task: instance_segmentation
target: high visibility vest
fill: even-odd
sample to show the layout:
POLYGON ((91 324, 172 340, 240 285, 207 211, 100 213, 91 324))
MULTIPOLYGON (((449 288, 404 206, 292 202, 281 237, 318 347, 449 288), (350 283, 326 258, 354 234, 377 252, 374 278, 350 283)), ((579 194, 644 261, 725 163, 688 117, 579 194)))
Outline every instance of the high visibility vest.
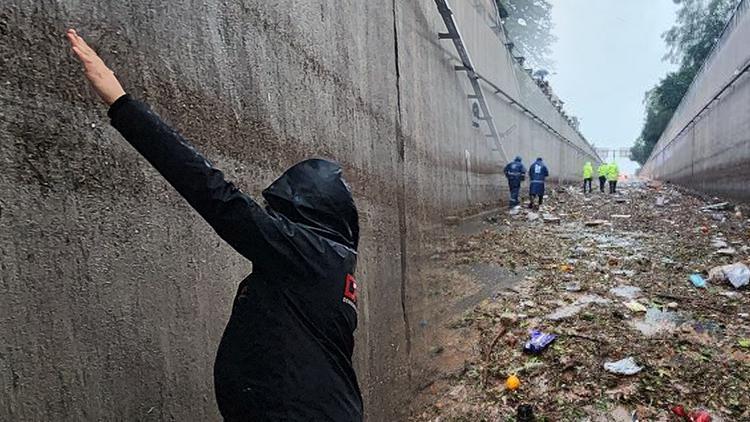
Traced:
POLYGON ((592 178, 593 168, 593 166, 589 163, 588 163, 584 165, 583 170, 583 178, 585 179, 592 178))
POLYGON ((619 169, 616 163, 613 163, 607 166, 607 177, 609 181, 617 181, 619 176, 619 169))
POLYGON ((609 167, 605 164, 602 164, 598 166, 597 173, 598 177, 607 177, 607 171, 608 173, 607 167, 609 167))

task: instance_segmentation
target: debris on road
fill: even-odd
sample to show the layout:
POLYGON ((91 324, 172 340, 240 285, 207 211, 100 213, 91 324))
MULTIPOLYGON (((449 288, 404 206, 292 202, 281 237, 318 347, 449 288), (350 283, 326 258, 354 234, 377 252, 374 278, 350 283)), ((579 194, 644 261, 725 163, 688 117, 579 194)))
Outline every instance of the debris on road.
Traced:
POLYGON ((505 384, 507 389, 511 391, 513 391, 517 390, 520 386, 520 379, 515 375, 510 375, 507 379, 505 384))
POLYGON ((610 289, 609 292, 614 295, 622 298, 631 300, 636 298, 640 296, 641 290, 639 287, 626 285, 617 286, 610 289))
POLYGON ((624 303, 627 308, 632 311, 638 313, 643 312, 647 312, 647 308, 642 304, 634 300, 632 300, 632 301, 624 303))
POLYGON ((697 274, 693 274, 689 276, 689 279, 695 287, 702 288, 706 288, 706 282, 701 275, 697 274))
POLYGON ((729 281, 736 289, 746 285, 750 282, 750 268, 743 263, 733 263, 735 264, 721 266, 712 268, 709 272, 709 279, 713 282, 720 282, 729 281))
POLYGON ((615 362, 608 362, 604 364, 604 369, 608 371, 616 374, 627 375, 633 375, 639 373, 643 368, 636 363, 633 357, 629 357, 615 362))
POLYGON ((559 217, 549 214, 543 214, 542 218, 545 223, 549 223, 556 224, 561 222, 561 220, 559 217))
POLYGON ((552 313, 546 316, 547 319, 552 320, 559 320, 571 317, 577 314, 590 304, 594 304, 605 305, 610 303, 609 300, 597 295, 591 294, 587 294, 577 299, 576 301, 569 305, 562 306, 552 313))
POLYGON ((733 210, 734 206, 729 202, 719 202, 721 203, 710 204, 712 205, 707 205, 701 208, 704 211, 722 211, 733 210))
POLYGON ((530 340, 527 341, 524 346, 524 352, 532 354, 536 354, 540 353, 550 345, 557 337, 555 334, 545 333, 538 330, 531 330, 530 335, 530 340))
POLYGON ((601 225, 607 224, 610 223, 606 220, 600 219, 596 219, 598 220, 591 220, 584 222, 584 225, 588 227, 600 226, 601 225))
POLYGON ((456 244, 450 253, 441 254, 447 268, 490 264, 523 274, 524 280, 510 291, 493 296, 465 315, 456 326, 478 339, 475 353, 466 351, 461 373, 441 374, 441 386, 425 390, 425 407, 414 408, 413 422, 468 420, 511 420, 521 405, 533 403, 536 420, 565 421, 621 420, 637 411, 639 421, 675 421, 672 409, 677 402, 689 409, 703 409, 715 421, 750 421, 750 292, 741 287, 750 284, 750 220, 743 218, 744 206, 704 199, 669 184, 632 182, 619 187, 622 203, 608 194, 584 194, 577 189, 555 190, 544 203, 544 212, 529 220, 525 209, 506 224, 500 224, 456 244), (523 351, 530 329, 559 335, 542 353, 532 354, 523 351), (506 388, 508 373, 523 377, 523 387, 512 390, 506 388), (450 396, 451 388, 462 387, 460 398, 450 396), (550 215, 560 218, 559 222, 540 224, 550 215), (512 321, 502 316, 507 314, 518 315, 512 321))

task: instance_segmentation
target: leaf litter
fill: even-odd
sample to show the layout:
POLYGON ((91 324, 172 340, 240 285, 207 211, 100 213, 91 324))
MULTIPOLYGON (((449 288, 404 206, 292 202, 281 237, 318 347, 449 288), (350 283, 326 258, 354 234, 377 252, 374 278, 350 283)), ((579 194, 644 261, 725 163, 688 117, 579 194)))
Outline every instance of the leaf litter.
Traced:
POLYGON ((548 218, 555 215, 555 224, 549 224, 522 209, 495 221, 495 226, 465 240, 481 247, 462 249, 442 258, 446 267, 486 263, 530 274, 512 291, 490 297, 462 318, 462 327, 476 333, 480 345, 466 354, 463 371, 451 375, 444 389, 424 391, 426 398, 415 402, 428 404, 411 409, 411 421, 512 421, 519 406, 531 405, 538 421, 616 420, 617 413, 636 412, 640 420, 668 421, 674 406, 709 409, 714 421, 750 420, 750 302, 747 287, 736 289, 727 278, 714 275, 704 288, 696 288, 688 279, 695 274, 707 278, 712 269, 735 264, 739 267, 748 263, 750 220, 743 218, 743 208, 667 185, 633 182, 622 187, 620 195, 584 194, 572 188, 553 189, 540 212, 548 218), (558 336, 542 355, 523 354, 523 345, 532 329, 558 336), (611 373, 604 366, 621 361, 631 375, 611 373), (511 392, 504 385, 509 375, 518 375, 521 387, 511 392), (731 245, 734 255, 723 251, 731 245))

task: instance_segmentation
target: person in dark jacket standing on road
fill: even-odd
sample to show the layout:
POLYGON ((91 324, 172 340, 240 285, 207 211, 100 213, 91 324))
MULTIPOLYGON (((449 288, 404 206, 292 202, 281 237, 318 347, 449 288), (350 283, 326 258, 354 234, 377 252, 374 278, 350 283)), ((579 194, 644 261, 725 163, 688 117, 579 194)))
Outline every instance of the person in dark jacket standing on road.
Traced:
POLYGON ((268 205, 265 209, 231 183, 189 143, 146 106, 127 95, 113 73, 74 30, 69 30, 67 36, 75 53, 83 63, 86 76, 97 93, 108 104, 112 124, 124 137, 187 201, 228 244, 253 263, 253 272, 239 284, 228 323, 219 346, 214 368, 215 393, 220 411, 226 421, 362 421, 362 400, 352 362, 354 343, 353 333, 357 325, 357 285, 354 277, 359 237, 358 214, 349 188, 343 180, 341 167, 333 162, 320 159, 307 160, 293 166, 262 192, 268 205))
POLYGON ((516 156, 514 160, 506 165, 504 172, 509 184, 510 196, 509 206, 514 207, 520 205, 519 194, 522 180, 525 180, 525 169, 522 163, 522 160, 520 156, 516 156))
POLYGON ((539 205, 541 208, 545 189, 545 180, 549 175, 548 169, 540 156, 529 168, 530 188, 530 199, 529 208, 534 208, 534 197, 539 197, 539 205))

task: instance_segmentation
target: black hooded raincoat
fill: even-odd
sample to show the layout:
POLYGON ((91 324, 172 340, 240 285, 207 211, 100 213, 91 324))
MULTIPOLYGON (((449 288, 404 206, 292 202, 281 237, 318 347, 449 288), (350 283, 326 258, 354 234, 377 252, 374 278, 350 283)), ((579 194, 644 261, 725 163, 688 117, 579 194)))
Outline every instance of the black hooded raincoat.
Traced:
POLYGON ((265 209, 235 187, 192 146, 145 105, 125 94, 110 107, 109 114, 112 124, 138 152, 146 158, 227 243, 253 263, 253 272, 240 283, 229 321, 220 343, 214 368, 216 398, 221 413, 227 421, 356 421, 362 420, 362 400, 351 361, 354 344, 353 333, 357 324, 357 287, 354 277, 359 233, 357 212, 350 190, 342 178, 340 165, 319 159, 305 160, 290 168, 262 193, 268 205, 265 209))

